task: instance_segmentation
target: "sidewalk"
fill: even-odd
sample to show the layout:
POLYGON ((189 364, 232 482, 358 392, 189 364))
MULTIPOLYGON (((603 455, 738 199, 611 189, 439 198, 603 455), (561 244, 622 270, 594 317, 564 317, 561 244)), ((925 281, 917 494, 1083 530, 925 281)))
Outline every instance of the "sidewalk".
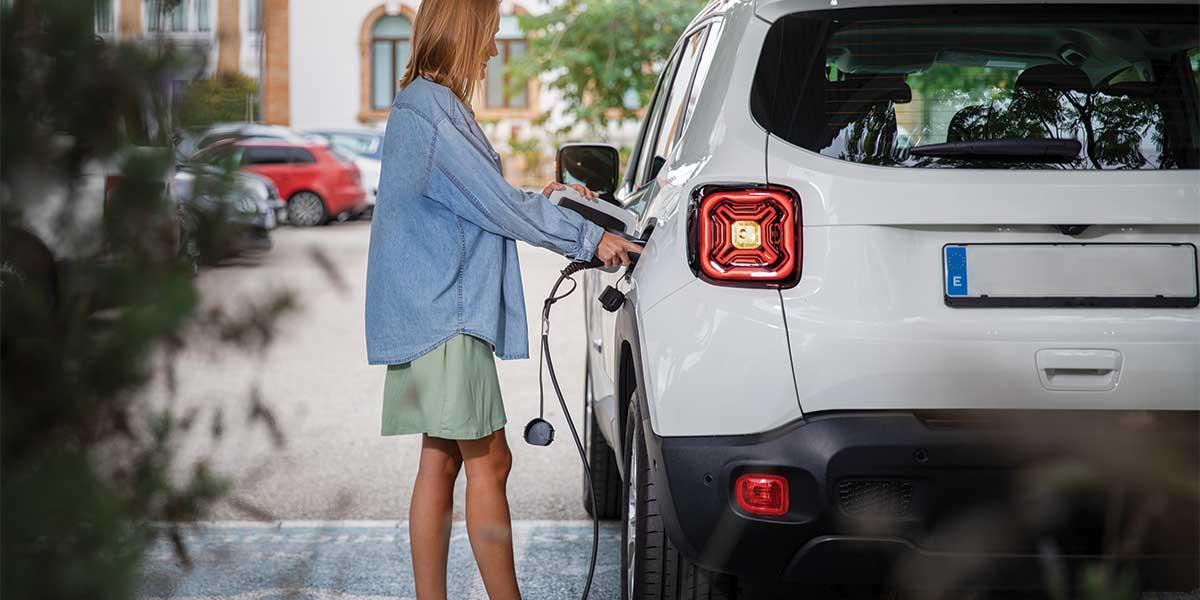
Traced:
MULTIPOLYGON (((353 600, 411 599, 415 597, 410 566, 407 522, 363 521, 322 522, 286 521, 277 523, 223 522, 209 523, 184 536, 194 565, 190 573, 179 565, 169 541, 161 540, 147 552, 142 598, 267 600, 282 599, 312 600, 330 598, 353 600)), ((578 598, 585 580, 591 548, 591 521, 515 521, 513 535, 518 578, 525 598, 532 600, 578 598)), ((450 599, 483 599, 487 597, 472 556, 464 523, 455 522, 451 536, 448 589, 450 599)), ((598 600, 618 598, 620 524, 602 523, 596 577, 590 598, 598 600)))

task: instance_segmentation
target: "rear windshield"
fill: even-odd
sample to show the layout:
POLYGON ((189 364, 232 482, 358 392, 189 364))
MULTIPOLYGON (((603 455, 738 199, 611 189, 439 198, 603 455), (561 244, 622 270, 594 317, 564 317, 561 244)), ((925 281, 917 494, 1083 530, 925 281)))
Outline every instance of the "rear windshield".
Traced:
POLYGON ((787 15, 772 25, 760 57, 752 93, 754 118, 773 135, 822 155, 858 163, 897 167, 1077 169, 1164 169, 1197 168, 1200 161, 1200 54, 1197 50, 1197 12, 1192 5, 1018 6, 997 7, 965 6, 820 11, 787 15))

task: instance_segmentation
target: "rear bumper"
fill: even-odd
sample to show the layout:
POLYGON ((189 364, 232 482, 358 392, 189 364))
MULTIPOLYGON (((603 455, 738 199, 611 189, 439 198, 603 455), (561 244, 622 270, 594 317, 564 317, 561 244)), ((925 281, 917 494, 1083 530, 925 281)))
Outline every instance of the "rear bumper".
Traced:
POLYGON ((1107 555, 1104 521, 1112 489, 1124 489, 1125 514, 1141 496, 1154 496, 1161 502, 1134 557, 1146 567, 1142 574, 1173 589, 1196 585, 1200 524, 1195 493, 1200 412, 1129 413, 1044 411, 1040 412, 969 411, 932 413, 868 412, 815 414, 767 433, 739 436, 660 438, 648 432, 648 450, 657 467, 653 473, 668 536, 684 555, 707 568, 752 579, 819 583, 901 582, 916 575, 928 584, 944 574, 1017 585, 1043 581, 1038 552, 1086 560, 1107 555), (781 517, 750 516, 737 505, 733 490, 737 476, 749 472, 782 474, 789 482, 789 510, 781 517))
POLYGON ((366 193, 362 187, 358 186, 336 188, 330 195, 329 202, 329 210, 331 217, 345 213, 356 215, 364 211, 368 205, 366 193))

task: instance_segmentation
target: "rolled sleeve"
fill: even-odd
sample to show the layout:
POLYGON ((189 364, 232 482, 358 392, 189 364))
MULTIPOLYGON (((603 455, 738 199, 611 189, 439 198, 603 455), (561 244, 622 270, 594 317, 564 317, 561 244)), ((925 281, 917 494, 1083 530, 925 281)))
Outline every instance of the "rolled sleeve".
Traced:
POLYGON ((605 231, 598 225, 584 219, 584 223, 579 241, 575 251, 567 256, 575 260, 590 261, 594 256, 597 246, 605 231))
POLYGON ((433 153, 432 177, 444 179, 458 194, 430 194, 431 199, 443 205, 459 216, 490 232, 552 250, 575 260, 590 260, 603 233, 603 229, 574 212, 551 204, 544 195, 519 190, 510 185, 487 157, 483 155, 448 118, 438 123, 433 153))

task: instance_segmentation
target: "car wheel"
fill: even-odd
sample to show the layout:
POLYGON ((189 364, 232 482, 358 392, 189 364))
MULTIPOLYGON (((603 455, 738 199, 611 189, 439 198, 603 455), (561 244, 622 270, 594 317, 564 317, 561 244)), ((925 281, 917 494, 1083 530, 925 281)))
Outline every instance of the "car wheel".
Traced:
POLYGON ((623 508, 624 524, 621 549, 622 581, 621 600, 665 599, 680 600, 736 600, 739 596, 736 579, 728 575, 712 572, 687 560, 673 546, 665 533, 646 450, 636 389, 628 411, 624 447, 624 460, 626 480, 623 508))
POLYGON ((301 191, 292 196, 288 203, 288 219, 290 224, 303 227, 309 227, 324 224, 328 219, 328 213, 324 203, 320 196, 310 191, 301 191))
MULTIPOLYGON (((593 409, 593 398, 590 373, 590 361, 585 360, 584 397, 584 433, 583 438, 592 480, 592 487, 599 519, 618 519, 622 512, 621 504, 623 488, 616 457, 597 425, 593 409)), ((592 509, 587 487, 589 481, 584 476, 582 497, 585 509, 590 517, 592 509)))

